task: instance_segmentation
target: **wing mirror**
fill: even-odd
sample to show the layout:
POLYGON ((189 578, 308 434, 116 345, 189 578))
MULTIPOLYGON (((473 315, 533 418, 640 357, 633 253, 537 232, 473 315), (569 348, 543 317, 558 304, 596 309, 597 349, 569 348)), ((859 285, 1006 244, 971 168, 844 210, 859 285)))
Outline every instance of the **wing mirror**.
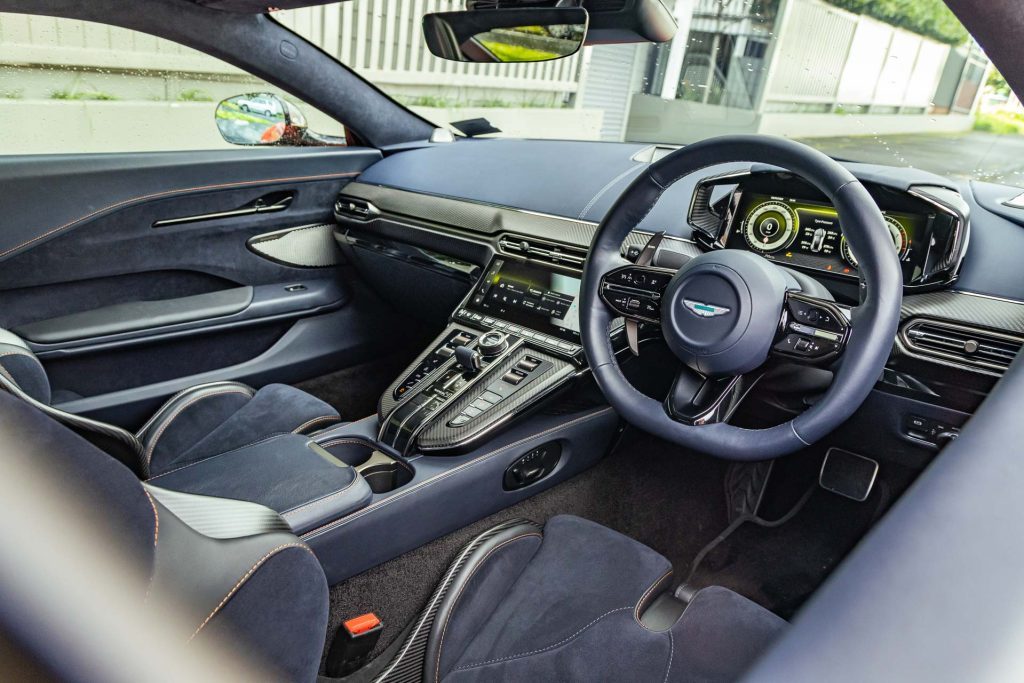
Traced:
POLYGON ((215 122, 224 141, 238 145, 287 145, 304 146, 345 145, 345 138, 317 134, 309 131, 305 117, 296 105, 274 94, 266 93, 251 93, 231 97, 219 103, 215 112, 215 122))
POLYGON ((589 20, 587 11, 580 8, 530 8, 516 9, 479 10, 426 14, 423 19, 424 37, 429 50, 434 56, 451 61, 493 63, 539 62, 566 57, 576 53, 584 43, 589 20))

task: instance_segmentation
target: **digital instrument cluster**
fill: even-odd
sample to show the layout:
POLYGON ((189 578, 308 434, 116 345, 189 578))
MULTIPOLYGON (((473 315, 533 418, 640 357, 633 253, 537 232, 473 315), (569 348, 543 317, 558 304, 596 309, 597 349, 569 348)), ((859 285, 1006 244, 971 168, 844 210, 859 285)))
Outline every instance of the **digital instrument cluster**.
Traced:
MULTIPOLYGON (((856 256, 843 234, 837 211, 828 204, 764 194, 744 193, 738 206, 725 239, 725 246, 731 248, 746 248, 774 261, 845 275, 855 276, 859 265, 856 256)), ((883 211, 886 226, 894 248, 901 262, 912 263, 917 249, 930 219, 930 215, 883 211)))

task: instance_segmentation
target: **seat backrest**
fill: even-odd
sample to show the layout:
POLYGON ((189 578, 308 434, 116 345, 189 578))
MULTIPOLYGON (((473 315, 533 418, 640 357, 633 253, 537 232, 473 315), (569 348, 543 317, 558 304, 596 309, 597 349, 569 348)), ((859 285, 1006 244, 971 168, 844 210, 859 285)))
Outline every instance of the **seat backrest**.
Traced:
MULTIPOLYGON (((318 559, 276 512, 255 503, 172 492, 145 484, 127 468, 77 434, 23 400, 0 391, 0 441, 3 445, 0 477, 19 471, 13 459, 42 459, 75 496, 80 497, 122 548, 108 550, 122 552, 149 577, 148 595, 170 597, 195 630, 182 634, 182 640, 228 636, 279 670, 287 680, 315 680, 327 628, 329 598, 326 577, 318 559)), ((57 655, 46 633, 39 633, 38 642, 28 643, 44 661, 57 655)), ((145 596, 139 595, 140 608, 146 604, 145 596)), ((73 566, 74 556, 61 561, 73 566)))
POLYGON ((10 331, 0 329, 0 388, 19 398, 80 434, 129 467, 140 476, 145 474, 141 468, 140 456, 143 445, 135 435, 119 427, 63 411, 50 405, 52 394, 51 387, 45 368, 26 342, 10 331))
POLYGON ((42 364, 25 341, 10 331, 0 329, 0 374, 15 384, 30 397, 44 404, 49 405, 51 401, 51 386, 46 372, 42 364))

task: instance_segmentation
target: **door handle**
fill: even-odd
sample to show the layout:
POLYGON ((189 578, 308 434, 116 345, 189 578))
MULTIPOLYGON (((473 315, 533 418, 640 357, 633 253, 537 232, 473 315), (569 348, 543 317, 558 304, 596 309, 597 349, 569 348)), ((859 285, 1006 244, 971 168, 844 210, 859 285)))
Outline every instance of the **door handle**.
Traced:
POLYGON ((151 226, 155 228, 188 223, 212 220, 249 215, 282 211, 288 208, 294 199, 294 195, 289 193, 276 193, 263 196, 244 206, 231 210, 157 220, 151 226))

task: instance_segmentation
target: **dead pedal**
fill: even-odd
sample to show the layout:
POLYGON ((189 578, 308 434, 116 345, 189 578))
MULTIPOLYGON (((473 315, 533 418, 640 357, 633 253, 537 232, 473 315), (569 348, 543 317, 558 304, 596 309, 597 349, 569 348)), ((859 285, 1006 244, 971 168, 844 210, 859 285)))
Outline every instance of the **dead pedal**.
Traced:
POLYGON ((875 483, 879 468, 879 463, 873 459, 834 447, 829 449, 826 453, 819 476, 819 484, 823 489, 858 502, 864 502, 869 496, 875 483))

